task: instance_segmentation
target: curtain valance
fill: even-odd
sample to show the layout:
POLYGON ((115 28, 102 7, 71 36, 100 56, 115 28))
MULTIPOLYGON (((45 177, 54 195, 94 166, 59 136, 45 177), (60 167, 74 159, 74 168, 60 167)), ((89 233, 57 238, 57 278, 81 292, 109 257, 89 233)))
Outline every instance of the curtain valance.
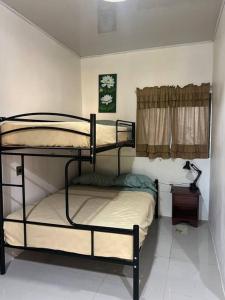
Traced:
POLYGON ((210 98, 209 96, 210 88, 210 84, 208 83, 203 85, 199 86, 192 84, 187 85, 182 88, 179 86, 171 86, 151 87, 147 87, 143 89, 137 89, 137 109, 154 108, 181 107, 208 107, 210 98))

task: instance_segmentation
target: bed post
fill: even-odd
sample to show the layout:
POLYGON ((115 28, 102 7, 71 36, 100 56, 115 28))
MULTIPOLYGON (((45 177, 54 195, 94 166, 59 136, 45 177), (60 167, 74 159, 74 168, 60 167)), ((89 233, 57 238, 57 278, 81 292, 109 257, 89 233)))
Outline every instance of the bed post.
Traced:
POLYGON ((93 165, 93 169, 95 172, 96 156, 96 114, 90 114, 90 150, 91 158, 91 162, 93 165))
POLYGON ((155 181, 155 186, 157 191, 156 194, 156 198, 155 213, 155 218, 157 219, 159 215, 159 182, 157 178, 155 181))
POLYGON ((132 122, 132 147, 135 148, 136 142, 135 143, 136 139, 136 133, 135 122, 132 122))
POLYGON ((121 151, 122 147, 119 147, 118 150, 118 154, 117 152, 118 156, 118 172, 117 173, 119 177, 121 173, 121 151))
POLYGON ((3 205, 3 194, 2 169, 2 163, 1 144, 1 136, 0 138, 0 269, 1 275, 4 275, 5 273, 5 255, 4 236, 4 222, 3 205))
POLYGON ((78 159, 79 157, 78 164, 78 175, 81 176, 82 172, 82 165, 81 160, 82 152, 80 148, 78 151, 78 159))
POLYGON ((138 225, 134 225, 133 228, 133 300, 139 300, 139 227, 138 225))
POLYGON ((27 247, 27 232, 26 215, 26 203, 25 186, 25 168, 24 159, 24 155, 21 155, 21 159, 22 173, 22 201, 23 217, 23 227, 24 243, 24 247, 27 247))

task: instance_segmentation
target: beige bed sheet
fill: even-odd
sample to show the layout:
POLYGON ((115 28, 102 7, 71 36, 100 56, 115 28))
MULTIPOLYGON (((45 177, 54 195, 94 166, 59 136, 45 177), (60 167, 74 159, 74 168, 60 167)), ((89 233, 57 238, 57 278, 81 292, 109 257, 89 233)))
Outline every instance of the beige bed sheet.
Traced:
MULTIPOLYGON (((70 209, 71 215, 77 223, 112 227, 132 229, 134 224, 140 225, 140 246, 141 246, 147 234, 148 228, 153 220, 155 203, 153 196, 145 192, 123 191, 111 188, 103 188, 87 186, 72 186, 70 189, 70 209)), ((34 225, 27 225, 27 242, 28 246, 33 247, 47 248, 64 251, 88 255, 91 255, 91 232, 82 230, 60 228, 46 227, 34 225)), ((27 212, 28 220, 48 223, 69 225, 65 215, 65 209, 64 190, 52 195, 33 205, 27 206, 27 212)), ((111 257, 115 257, 123 259, 132 259, 133 255, 133 237, 126 235, 94 232, 94 253, 96 256, 111 257)), ((5 222, 4 226, 5 232, 5 239, 7 243, 17 246, 23 246, 23 224, 9 222, 5 222)), ((22 209, 9 215, 8 218, 15 219, 22 219, 22 209)))
MULTIPOLYGON (((8 134, 2 137, 2 145, 7 146, 18 146, 41 147, 73 147, 90 148, 90 137, 84 136, 78 134, 54 130, 28 130, 26 131, 16 132, 8 134)), ((86 133, 90 133, 90 124, 86 122, 56 122, 52 123, 46 122, 47 123, 29 122, 18 122, 3 122, 1 125, 1 132, 4 132, 16 129, 30 127, 40 126, 44 126, 48 127, 51 126, 74 130, 79 131, 86 133)), ((114 126, 96 124, 96 142, 97 146, 112 144, 116 142, 116 127, 114 126)), ((127 131, 127 127, 119 127, 119 131, 120 130, 124 132, 119 133, 119 141, 127 141, 130 136, 129 132, 127 131)))

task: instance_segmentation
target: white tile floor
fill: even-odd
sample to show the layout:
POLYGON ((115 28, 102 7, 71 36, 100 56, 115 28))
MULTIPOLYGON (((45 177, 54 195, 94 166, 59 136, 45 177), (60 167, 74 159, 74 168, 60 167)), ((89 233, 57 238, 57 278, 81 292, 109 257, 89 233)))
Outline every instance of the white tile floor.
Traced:
MULTIPOLYGON (((224 300, 217 264, 207 223, 202 223, 198 229, 193 228, 185 225, 171 226, 171 218, 162 218, 153 225, 142 251, 141 262, 141 300, 224 300)), ((11 259, 10 252, 7 256, 8 268, 6 276, 0 277, 0 300, 7 300, 15 299, 22 300, 46 300, 50 299, 59 300, 65 299, 70 300, 101 300, 132 299, 132 285, 131 270, 126 267, 71 258, 24 252, 15 259, 11 259)))

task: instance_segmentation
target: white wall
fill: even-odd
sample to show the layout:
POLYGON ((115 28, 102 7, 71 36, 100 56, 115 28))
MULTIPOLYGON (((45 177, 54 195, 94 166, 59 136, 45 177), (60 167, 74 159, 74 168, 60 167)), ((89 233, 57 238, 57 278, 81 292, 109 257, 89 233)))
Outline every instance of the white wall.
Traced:
MULTIPOLYGON (((82 80, 82 90, 83 112, 84 116, 88 116, 91 113, 98 112, 98 74, 118 73, 117 114, 98 114, 98 119, 115 119, 119 118, 136 121, 136 96, 135 92, 137 87, 142 88, 146 86, 177 85, 182 86, 191 83, 200 84, 203 82, 212 82, 213 47, 213 43, 203 43, 197 44, 185 45, 124 53, 85 58, 81 60, 82 80)), ((153 177, 157 177, 161 182, 172 183, 184 183, 189 182, 191 176, 181 169, 185 162, 181 159, 171 160, 150 160, 146 158, 137 158, 131 157, 127 159, 127 166, 134 172, 138 172, 148 174, 153 177)), ((201 201, 200 217, 203 219, 208 219, 209 185, 209 178, 210 160, 196 160, 196 164, 203 170, 203 174, 201 178, 200 185, 201 190, 204 201, 201 201)), ((171 216, 171 200, 170 187, 166 185, 161 185, 160 202, 161 215, 171 216)), ((108 156, 102 156, 98 158, 99 163, 98 168, 110 169, 114 168, 113 163, 115 158, 108 156), (107 164, 106 162, 101 160, 107 160, 107 164)), ((129 155, 134 156, 129 151, 129 155)))
MULTIPOLYGON (((0 116, 7 116, 19 113, 43 111, 70 113, 80 115, 82 110, 81 93, 81 81, 80 58, 73 52, 64 47, 55 41, 1 4, 0 1, 0 72, 1 76, 0 83, 0 116)), ((30 184, 27 188, 27 194, 30 200, 36 200, 41 196, 53 191, 63 184, 64 164, 63 160, 53 160, 27 159, 26 176, 30 184)), ((13 199, 13 203, 7 202, 5 211, 9 211, 20 199, 21 194, 18 190, 6 191, 6 194, 13 199)), ((6 164, 13 170, 19 162, 15 159, 11 159, 7 158, 6 164)), ((15 173, 13 171, 5 173, 5 180, 10 179, 17 181, 22 178, 15 178, 15 173)))
POLYGON ((48 37, 37 28, 31 25, 5 7, 0 4, 0 72, 1 76, 0 85, 0 114, 4 116, 10 114, 36 111, 56 111, 81 114, 81 109, 80 67, 80 58, 73 52, 65 48, 52 39, 48 37))
MULTIPOLYGON (((136 111, 136 97, 135 93, 136 87, 170 84, 184 85, 192 82, 198 84, 212 81, 212 43, 206 43, 171 47, 86 58, 82 59, 82 81, 80 81, 80 59, 72 52, 62 46, 35 27, 0 4, 0 71, 2 75, 0 82, 0 115, 8 115, 30 111, 55 111, 68 113, 81 114, 83 104, 83 115, 87 116, 91 113, 98 111, 98 75, 105 73, 118 73, 118 109, 116 114, 99 114, 98 117, 102 119, 114 119, 121 118, 135 121, 136 111), (82 85, 82 103, 80 83, 82 85)), ((147 174, 159 178, 161 182, 172 183, 181 183, 190 181, 190 175, 182 170, 184 160, 149 160, 145 158, 135 158, 134 153, 127 151, 123 161, 124 169, 147 174)), ((42 195, 52 192, 64 183, 62 176, 64 161, 55 163, 53 159, 43 164, 43 160, 33 159, 28 161, 27 176, 32 183, 27 191, 31 200, 36 200, 42 195), (56 169, 52 172, 51 167, 56 169)), ((209 160, 200 160, 196 162, 203 171, 203 175, 200 181, 200 185, 204 201, 201 202, 201 218, 205 219, 208 215, 209 186, 209 160)), ((161 215, 171 215, 171 202, 170 187, 166 185, 161 185, 161 215)), ((98 158, 98 168, 115 169, 114 156, 107 154, 98 158)), ((10 191, 11 198, 15 198, 14 203, 18 202, 18 191, 10 191)), ((12 161, 8 159, 6 163, 14 170, 17 164, 16 160, 12 161)), ((12 177, 16 181, 21 178, 16 178, 12 172, 5 177, 12 177)))
POLYGON ((211 181, 210 204, 210 225, 216 249, 223 281, 225 288, 225 182, 224 178, 225 162, 225 145, 224 141, 225 137, 224 135, 225 121, 225 8, 223 10, 215 40, 214 49, 214 63, 213 86, 213 106, 212 129, 212 149, 211 172, 211 181))

